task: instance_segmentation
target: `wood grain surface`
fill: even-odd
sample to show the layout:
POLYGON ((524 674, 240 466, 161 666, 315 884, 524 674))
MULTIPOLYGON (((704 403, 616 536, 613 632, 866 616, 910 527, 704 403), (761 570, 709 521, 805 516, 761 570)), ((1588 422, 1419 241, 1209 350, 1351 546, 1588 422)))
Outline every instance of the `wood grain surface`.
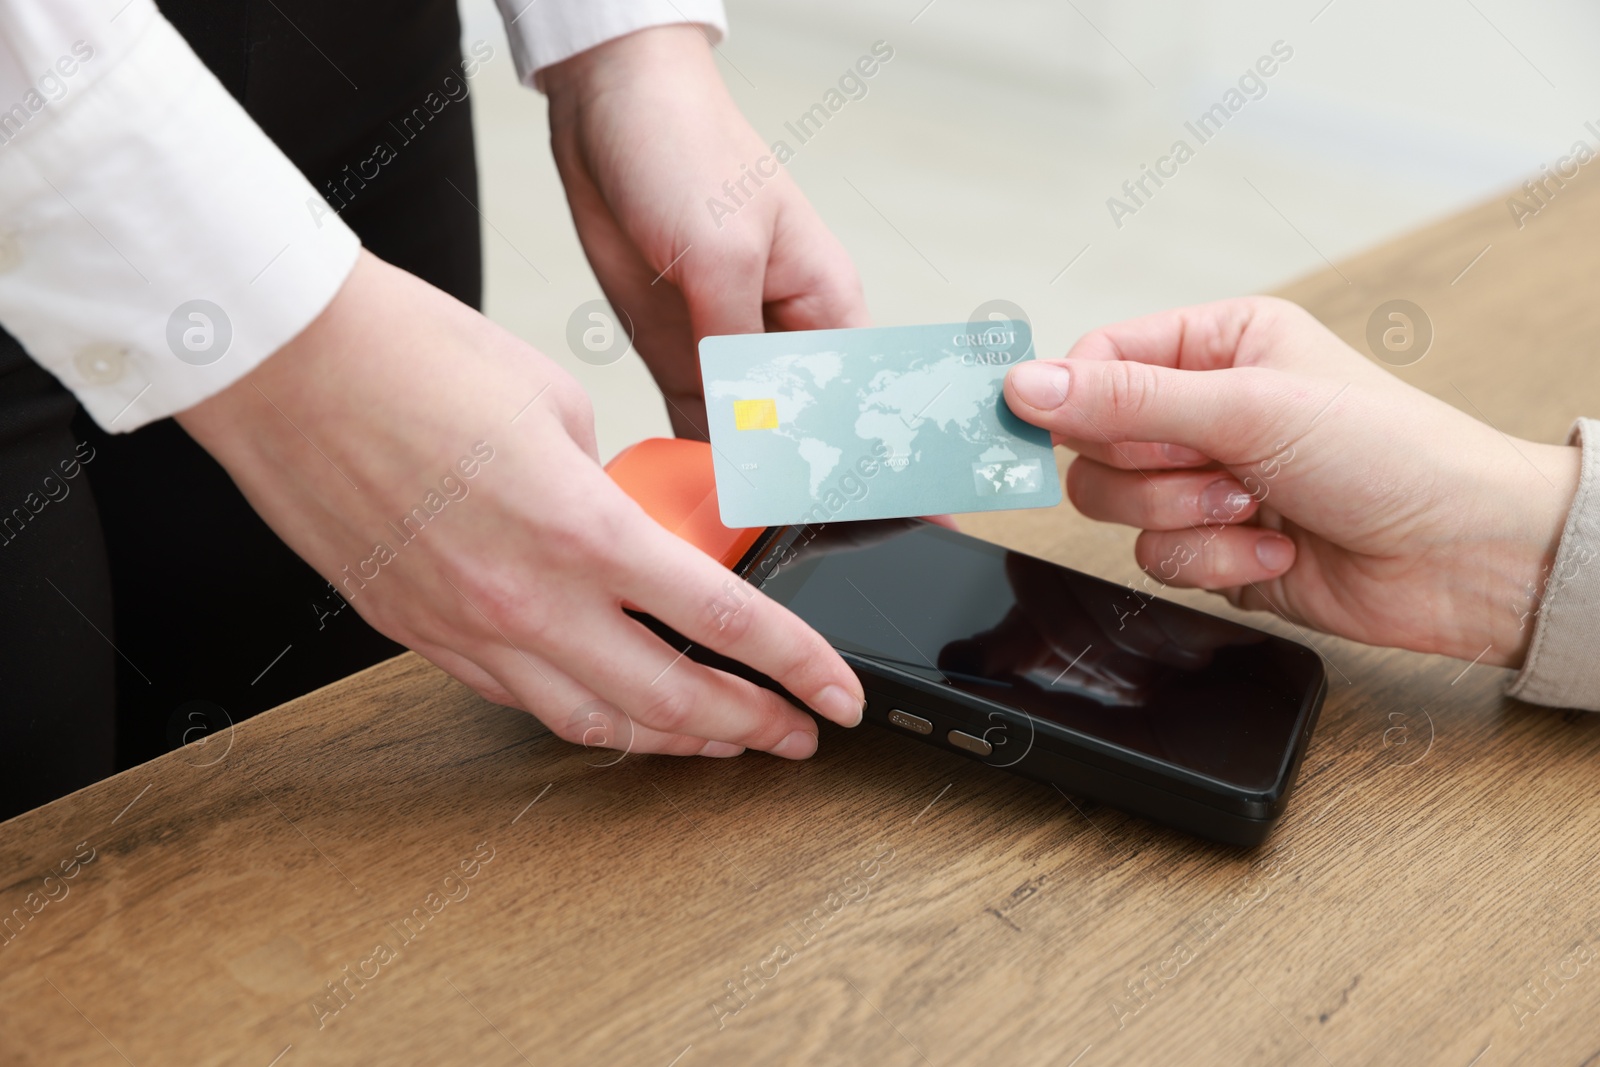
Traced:
MULTIPOLYGON (((488 705, 414 655, 397 659, 0 826, 0 1061, 9 1064, 589 1064, 694 1067, 703 1064, 1443 1064, 1592 1064, 1600 1054, 1600 896, 1594 888, 1600 833, 1600 717, 1522 706, 1499 696, 1506 672, 1311 636, 1330 664, 1331 692, 1288 813, 1262 848, 1225 849, 881 731, 824 729, 820 754, 808 762, 644 758, 562 744, 522 714, 488 705)), ((1511 434, 1558 440, 1575 414, 1600 412, 1600 302, 1594 298, 1600 185, 1572 185, 1520 231, 1499 200, 1331 268, 1286 289, 1360 349, 1371 310, 1392 297, 1416 301, 1437 331, 1427 356, 1397 373, 1511 434)), ((1117 581, 1135 577, 1128 533, 1059 510, 969 519, 969 531, 1117 581)), ((1178 598, 1230 613, 1221 600, 1185 593, 1178 598)))

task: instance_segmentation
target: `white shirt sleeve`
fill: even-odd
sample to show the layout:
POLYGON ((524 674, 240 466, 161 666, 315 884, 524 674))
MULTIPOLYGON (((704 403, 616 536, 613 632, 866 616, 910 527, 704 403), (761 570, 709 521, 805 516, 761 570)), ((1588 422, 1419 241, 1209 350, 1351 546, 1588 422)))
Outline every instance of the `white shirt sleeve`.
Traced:
POLYGON ((542 69, 612 39, 652 26, 686 23, 700 24, 713 45, 721 41, 727 33, 727 21, 721 0, 495 0, 505 22, 518 78, 526 85, 541 89, 538 75, 542 69))
POLYGON ((360 242, 295 167, 247 115, 148 0, 0 0, 0 270, 0 324, 73 392, 100 426, 118 433, 183 410, 230 385, 301 331, 329 303, 355 264, 360 242))

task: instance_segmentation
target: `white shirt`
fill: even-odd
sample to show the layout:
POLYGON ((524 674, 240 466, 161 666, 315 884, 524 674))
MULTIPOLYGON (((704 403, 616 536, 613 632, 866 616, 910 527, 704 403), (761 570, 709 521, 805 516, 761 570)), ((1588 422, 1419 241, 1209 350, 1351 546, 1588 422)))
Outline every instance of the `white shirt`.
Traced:
MULTIPOLYGON (((287 158, 273 145, 148 0, 0 0, 0 302, 0 324, 75 394, 100 426, 121 433, 190 407, 240 378, 308 325, 328 304, 354 266, 360 242, 287 158)), ((534 86, 540 69, 613 38, 653 25, 697 21, 717 40, 727 31, 721 0, 499 0, 520 80, 534 86)))

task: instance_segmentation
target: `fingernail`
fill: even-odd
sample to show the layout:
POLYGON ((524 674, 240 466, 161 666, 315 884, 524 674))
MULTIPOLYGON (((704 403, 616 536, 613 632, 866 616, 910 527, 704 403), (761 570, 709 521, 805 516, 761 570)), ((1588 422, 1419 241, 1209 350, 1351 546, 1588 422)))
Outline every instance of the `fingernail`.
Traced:
POLYGON ((864 705, 860 698, 854 696, 842 687, 837 685, 829 685, 819 693, 811 705, 818 713, 842 726, 853 727, 859 724, 863 715, 864 705))
POLYGON ((1010 372, 1010 379, 1014 393, 1023 402, 1036 409, 1052 410, 1060 406, 1066 398, 1070 376, 1068 369, 1057 364, 1035 361, 1020 364, 1010 372))
POLYGON ((1200 500, 1204 522, 1228 522, 1241 515, 1248 509, 1253 499, 1238 482, 1230 478, 1222 478, 1213 482, 1203 490, 1200 500))
POLYGON ((1202 453, 1189 447, 1173 444, 1163 444, 1162 450, 1165 460, 1170 463, 1182 465, 1195 464, 1205 462, 1208 458, 1202 453))
POLYGON ((807 731, 796 731, 789 734, 776 746, 771 750, 772 754, 788 759, 798 760, 808 758, 814 754, 817 748, 817 736, 807 731))
POLYGON ((745 750, 744 746, 720 741, 709 741, 697 754, 701 756, 716 758, 725 758, 741 755, 745 750))
POLYGON ((1293 543, 1287 538, 1280 535, 1271 535, 1258 538, 1255 547, 1255 552, 1259 562, 1269 571, 1278 572, 1285 570, 1292 564, 1295 554, 1293 543))

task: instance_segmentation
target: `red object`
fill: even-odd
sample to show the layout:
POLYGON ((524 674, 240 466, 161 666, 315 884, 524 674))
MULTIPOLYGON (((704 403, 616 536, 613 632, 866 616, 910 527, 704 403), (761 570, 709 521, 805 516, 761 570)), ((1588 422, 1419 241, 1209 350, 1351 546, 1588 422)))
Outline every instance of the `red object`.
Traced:
POLYGON ((653 437, 622 450, 604 468, 611 478, 661 525, 731 569, 740 560, 763 532, 763 528, 730 529, 721 523, 717 504, 711 447, 707 442, 653 437))

